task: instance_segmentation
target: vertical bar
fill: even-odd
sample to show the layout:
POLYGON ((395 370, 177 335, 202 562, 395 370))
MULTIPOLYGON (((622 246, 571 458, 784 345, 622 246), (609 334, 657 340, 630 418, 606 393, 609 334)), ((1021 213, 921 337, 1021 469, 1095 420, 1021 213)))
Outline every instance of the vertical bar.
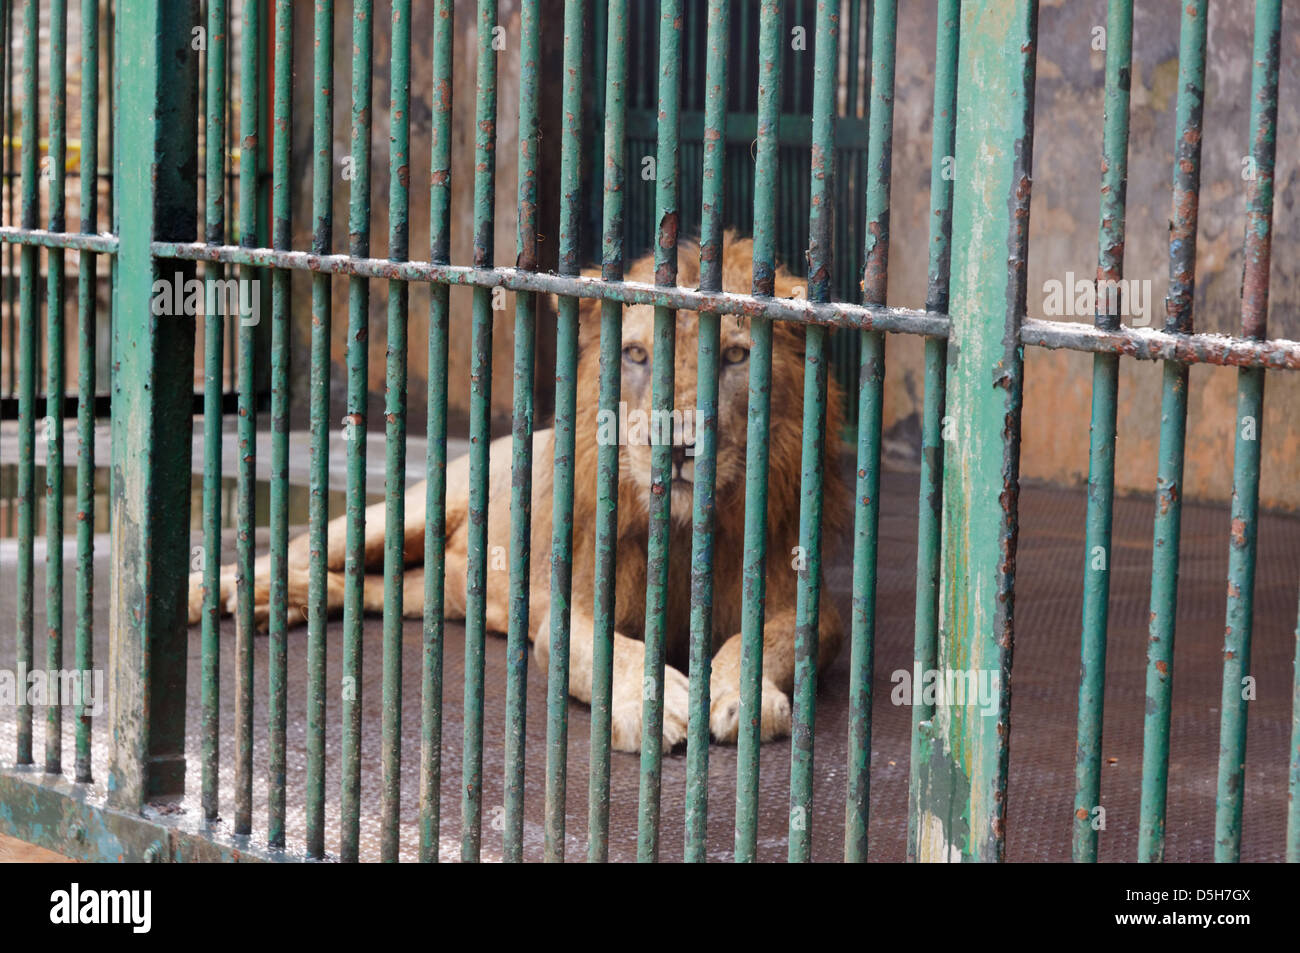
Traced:
MULTIPOLYGON (((365 531, 368 375, 369 281, 353 275, 348 282, 347 385, 345 431, 347 458, 347 513, 344 570, 343 680, 342 713, 343 724, 340 859, 345 862, 356 862, 359 851, 360 783, 362 728, 362 688, 363 590, 365 573, 365 531)), ((370 188, 373 25, 373 0, 357 0, 353 8, 352 108, 351 115, 351 174, 349 201, 349 254, 357 258, 370 256, 370 188)))
MULTIPOLYGON (((690 635, 690 712, 687 741, 687 784, 685 861, 703 864, 707 857, 707 826, 710 690, 713 631, 713 583, 720 315, 702 311, 698 318, 697 423, 695 437, 690 635)), ((700 290, 722 291, 726 141, 728 47, 731 16, 731 0, 708 0, 700 255, 700 290)))
POLYGON ((947 412, 962 422, 962 436, 945 452, 942 521, 943 576, 938 670, 973 673, 985 698, 996 694, 996 712, 981 705, 979 696, 936 707, 930 751, 921 768, 920 861, 1001 861, 1004 847, 1016 542, 1022 359, 1017 333, 1025 306, 1038 3, 1034 0, 963 3, 959 55, 957 165, 963 186, 955 196, 952 232, 958 235, 984 235, 987 240, 958 243, 954 248, 947 412))
MULTIPOLYGON (((380 818, 380 845, 382 862, 397 862, 399 844, 401 741, 403 596, 405 549, 405 507, 408 287, 405 282, 389 280, 388 297, 385 403, 385 521, 382 698, 382 772, 380 818)), ((395 0, 392 7, 390 123, 389 261, 405 261, 408 255, 411 35, 411 0, 395 0)))
MULTIPOLYGON (((329 463, 330 344, 332 320, 330 275, 312 274, 310 366, 309 533, 307 675, 307 764, 305 802, 306 854, 314 859, 324 857, 324 805, 325 759, 327 582, 329 463)), ((316 0, 314 12, 312 253, 319 255, 329 254, 332 247, 333 169, 333 31, 334 0, 316 0)))
MULTIPOLYGON (((616 582, 619 446, 607 443, 598 446, 595 564, 589 799, 589 862, 605 862, 608 857, 612 677, 616 582)), ((604 138, 604 173, 602 221, 602 280, 622 281, 624 270, 626 147, 626 98, 628 42, 628 0, 609 0, 608 16, 604 138)), ((621 391, 622 303, 603 298, 601 306, 599 412, 617 414, 621 391)))
MULTIPOLYGON (((805 331, 805 351, 799 541, 805 561, 799 575, 796 599, 795 674, 792 714, 791 773, 788 858, 793 862, 807 862, 811 855, 811 830, 814 754, 814 731, 820 614, 822 502, 827 376, 826 329, 821 325, 809 325, 805 331)), ((833 260, 833 224, 835 79, 838 67, 838 32, 840 12, 839 0, 818 0, 816 7, 816 34, 813 100, 808 262, 808 296, 810 303, 827 303, 831 296, 833 260)))
MULTIPOLYGON (((751 321, 752 346, 749 363, 744 551, 742 575, 742 648, 737 766, 735 861, 754 862, 756 849, 766 555, 768 443, 772 357, 772 320, 756 316, 751 321)), ((770 297, 774 290, 776 221, 776 179, 779 154, 778 131, 781 84, 781 61, 784 43, 783 4, 778 0, 764 0, 760 7, 760 22, 757 147, 753 192, 753 294, 770 297)))
MULTIPOLYGON (((672 439, 652 439, 645 635, 638 833, 638 861, 658 861, 661 777, 665 634, 668 587, 672 456, 672 439)), ((677 243, 680 221, 679 198, 679 135, 680 131, 682 10, 681 0, 662 0, 660 7, 659 48, 659 76, 655 206, 658 224, 655 251, 655 283, 660 286, 674 286, 677 278, 677 243)), ((651 412, 662 420, 670 419, 675 400, 674 380, 677 313, 672 308, 656 307, 654 316, 653 373, 651 412)))
MULTIPOLYGON (((491 288, 474 287, 471 342, 470 455, 470 486, 466 610, 462 818, 462 861, 478 862, 481 842, 484 651, 487 572, 488 487, 491 397, 492 325, 491 288)), ((477 31, 476 119, 474 199, 474 266, 488 268, 493 266, 495 158, 495 128, 497 101, 497 63, 491 40, 497 21, 497 0, 479 0, 477 31)))
MULTIPOLYGON (((288 672, 287 646, 288 596, 289 365, 290 271, 279 269, 271 271, 271 384, 270 585, 269 595, 268 702, 268 846, 282 849, 285 843, 286 747, 288 672)), ((292 0, 276 0, 274 30, 274 93, 272 135, 272 247, 288 250, 292 244, 291 197, 292 83, 293 17, 292 0)))
MULTIPOLYGON (((572 571, 573 503, 575 472, 576 387, 578 352, 578 300, 561 296, 557 321, 553 499, 552 510, 551 583, 547 713, 547 767, 545 851, 548 862, 564 860, 565 810, 567 783, 567 721, 570 657, 570 616, 572 571)), ((559 265, 561 275, 579 275, 581 258, 580 227, 583 194, 580 173, 583 121, 583 70, 586 0, 565 0, 563 135, 561 147, 561 209, 559 265)), ((524 387, 531 379, 531 359, 524 387)))
MULTIPOLYGON (((237 595, 236 629, 235 750, 235 801, 234 834, 251 834, 253 774, 253 701, 255 620, 254 587, 256 444, 256 328, 251 320, 240 314, 238 322, 238 367, 236 591, 237 595)), ((246 247, 257 247, 257 177, 259 141, 258 93, 261 40, 261 4, 255 0, 243 2, 240 68, 239 242, 246 247)), ((254 268, 242 265, 240 281, 257 288, 254 268)))
MULTIPOLYGON (((119 810, 136 811, 147 801, 184 792, 187 629, 186 583, 189 549, 194 320, 184 314, 156 320, 151 305, 158 268, 150 250, 152 240, 194 241, 197 231, 197 62, 190 49, 192 28, 197 24, 197 4, 151 0, 120 0, 117 10, 122 43, 132 54, 122 58, 118 68, 120 149, 115 153, 114 182, 120 213, 112 404, 112 492, 109 661, 110 767, 106 787, 110 804, 119 810)), ((194 271, 181 267, 181 278, 194 271)))
MULTIPOLYGON (((946 386, 947 342, 941 338, 926 338, 924 347, 925 391, 923 411, 918 522, 917 583, 914 628, 914 672, 928 672, 936 669, 941 562, 940 546, 944 444, 942 433, 946 386)), ((948 313, 953 195, 952 177, 946 167, 955 154, 957 74, 959 38, 959 0, 941 0, 937 14, 930 191, 930 241, 926 310, 938 313, 948 313)), ((909 815, 907 859, 915 862, 919 846, 920 766, 926 752, 934 708, 912 695, 912 727, 909 768, 909 815)), ((846 844, 846 857, 862 846, 856 858, 866 858, 867 817, 864 812, 854 818, 854 838, 846 844)))
MULTIPOLYGON (((201 639, 202 773, 201 803, 204 821, 216 821, 218 814, 220 707, 220 594, 223 420, 222 413, 225 316, 223 308, 204 313, 204 413, 203 523, 204 531, 203 574, 204 596, 201 639)), ((208 0, 207 18, 204 239, 212 245, 225 242, 226 81, 228 45, 228 10, 226 0, 208 0)), ((208 282, 221 281, 225 268, 216 262, 204 266, 208 282)))
MULTIPOLYGON (((36 376, 36 287, 39 247, 25 244, 20 247, 18 405, 17 529, 18 553, 15 577, 18 594, 15 665, 25 671, 33 669, 34 589, 35 424, 36 376)), ((39 221, 37 124, 38 86, 38 2, 29 0, 23 10, 23 87, 21 144, 22 228, 38 228, 39 221)), ((20 694, 17 712, 15 764, 33 764, 33 712, 25 693, 20 694)))
POLYGON ((1294 637, 1296 648, 1293 664, 1293 676, 1291 750, 1288 784, 1288 810, 1286 840, 1286 862, 1291 863, 1300 863, 1300 611, 1298 611, 1294 637))
MULTIPOLYGON (((1188 366, 1166 361, 1163 371, 1160 439, 1147 664, 1138 860, 1151 863, 1163 860, 1172 691, 1172 680, 1185 435, 1188 394, 1188 366)), ((1190 333, 1193 326, 1195 260, 1208 6, 1207 0, 1189 0, 1182 8, 1172 213, 1170 227, 1170 282, 1165 330, 1170 333, 1190 333)))
MULTIPOLYGON (((536 313, 534 296, 518 291, 515 297, 511 494, 510 513, 509 605, 506 700, 504 858, 507 862, 522 862, 526 692, 530 594, 534 348, 536 313)), ((537 259, 537 169, 538 127, 537 109, 539 42, 536 0, 525 0, 520 9, 520 88, 518 120, 517 261, 525 270, 535 270, 537 259)), ((550 758, 548 741, 548 846, 550 811, 550 758)), ((557 412, 556 433, 560 430, 560 417, 557 412)), ((563 796, 559 813, 563 816, 563 796)), ((560 455, 556 450, 557 470, 560 455)))
MULTIPOLYGON (((47 336, 48 346, 45 431, 46 441, 46 575, 47 671, 56 672, 63 670, 63 568, 64 440, 63 409, 66 386, 66 360, 64 298, 65 254, 62 249, 47 249, 47 336)), ((67 13, 66 0, 52 0, 50 9, 49 68, 50 125, 49 130, 49 229, 57 233, 65 230, 67 13)), ((62 699, 55 699, 47 706, 45 767, 46 773, 62 773, 62 699)))
MULTIPOLYGON (((1089 477, 1076 756, 1076 788, 1073 830, 1073 855, 1075 862, 1096 862, 1099 832, 1094 827, 1094 810, 1100 806, 1100 780, 1106 659, 1119 355, 1096 354, 1093 361, 1093 401, 1090 432, 1089 477)), ((1127 159, 1133 12, 1131 0, 1114 0, 1109 4, 1107 30, 1106 98, 1098 243, 1098 282, 1116 282, 1122 279, 1126 220, 1127 159)), ((1110 331, 1119 326, 1119 316, 1101 306, 1100 283, 1096 325, 1110 331)))
MULTIPOLYGON (((1264 394, 1264 368, 1241 368, 1238 372, 1238 398, 1224 652, 1216 824, 1215 861, 1239 862, 1246 752, 1247 694, 1243 681, 1250 671, 1258 514, 1258 498, 1264 394)), ((1244 244, 1245 268, 1242 287, 1242 336, 1260 341, 1267 336, 1267 325, 1278 98, 1281 7, 1279 0, 1257 0, 1255 13, 1250 132, 1254 177, 1247 181, 1247 220, 1244 244)))
MULTIPOLYGON (((885 345, 883 333, 864 329, 860 335, 860 356, 857 470, 855 500, 853 594, 850 685, 850 782, 846 823, 846 859, 858 862, 866 860, 869 810, 871 743, 871 712, 878 546, 879 484, 885 345)), ((867 159, 864 277, 863 288, 864 304, 882 306, 886 303, 889 241, 891 164, 897 9, 894 1, 873 4, 869 115, 870 137, 867 159)))
MULTIPOLYGON (((431 288, 428 344, 426 529, 424 539, 424 587, 420 793, 420 861, 437 862, 440 841, 440 786, 441 778, 443 619, 446 523, 445 503, 446 465, 448 335, 449 330, 448 285, 435 283, 431 288)), ((449 263, 450 230, 453 0, 437 0, 434 11, 432 116, 430 260, 435 263, 449 263)))
MULTIPOLYGON (((96 386, 97 258, 92 252, 79 253, 78 282, 78 398, 77 541, 75 667, 83 673, 93 670, 94 521, 95 517, 94 476, 95 399, 96 386)), ((81 0, 81 83, 80 230, 88 235, 98 232, 98 113, 99 101, 98 0, 81 0)), ((75 781, 91 782, 91 718, 84 687, 75 710, 75 781)))

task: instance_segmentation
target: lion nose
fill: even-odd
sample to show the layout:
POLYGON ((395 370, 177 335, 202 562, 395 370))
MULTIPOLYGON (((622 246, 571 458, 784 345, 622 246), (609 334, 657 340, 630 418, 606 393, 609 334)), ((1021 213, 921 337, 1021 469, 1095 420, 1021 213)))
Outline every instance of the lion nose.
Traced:
POLYGON ((676 445, 672 449, 673 475, 675 479, 682 479, 689 482, 693 481, 694 462, 693 457, 688 455, 688 451, 692 449, 684 445, 676 445))

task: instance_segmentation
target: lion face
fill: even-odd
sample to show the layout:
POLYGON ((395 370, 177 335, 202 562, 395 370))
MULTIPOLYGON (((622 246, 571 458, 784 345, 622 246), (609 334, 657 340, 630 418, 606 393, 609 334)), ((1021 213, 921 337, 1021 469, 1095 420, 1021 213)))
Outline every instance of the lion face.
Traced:
MULTIPOLYGON (((652 414, 655 351, 654 342, 654 308, 634 305, 624 315, 621 358, 622 396, 625 412, 621 412, 622 437, 621 463, 645 503, 649 503, 654 445, 672 446, 671 511, 675 522, 690 523, 693 504, 696 450, 704 422, 698 411, 698 315, 690 310, 677 313, 674 371, 674 401, 671 415, 652 414)), ((718 411, 715 494, 718 506, 743 500, 751 339, 748 323, 722 318, 718 354, 718 411)))

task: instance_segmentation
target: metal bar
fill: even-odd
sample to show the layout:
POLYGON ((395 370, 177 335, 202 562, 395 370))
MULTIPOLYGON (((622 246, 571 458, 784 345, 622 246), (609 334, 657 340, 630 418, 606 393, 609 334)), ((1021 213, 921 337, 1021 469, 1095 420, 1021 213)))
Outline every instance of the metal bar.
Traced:
MULTIPOLYGON (((332 320, 330 276, 316 273, 312 278, 310 365, 309 531, 307 673, 307 762, 305 800, 306 854, 314 858, 324 857, 324 841, 327 589, 326 566, 329 480, 329 415, 331 364, 330 347, 332 320)), ((312 249, 315 254, 329 254, 332 244, 333 202, 333 82, 334 0, 317 0, 314 11, 313 102, 313 149, 312 249)))
POLYGON ((984 691, 937 706, 921 767, 920 861, 1002 860, 1004 848, 1016 541, 1022 360, 1016 332, 1025 307, 1038 3, 1034 0, 963 3, 959 53, 956 164, 963 186, 955 195, 952 232, 959 235, 986 234, 988 241, 957 243, 952 259, 952 348, 947 385, 947 412, 961 422, 961 438, 945 451, 942 520, 943 592, 939 629, 938 670, 972 672, 984 691), (978 696, 996 695, 997 710, 986 714, 978 696))
MULTIPOLYGON (((1077 733, 1073 857, 1076 862, 1096 862, 1098 844, 1097 809, 1100 805, 1100 784, 1111 550, 1111 532, 1118 387, 1118 355, 1096 354, 1093 363, 1093 390, 1090 436, 1088 505, 1087 509, 1077 733)), ((1108 7, 1106 74, 1106 97, 1098 239, 1098 282, 1122 279, 1125 233, 1133 5, 1131 0, 1112 0, 1108 7)), ((1114 330, 1120 325, 1119 317, 1099 308, 1094 322, 1100 330, 1114 330)))
MULTIPOLYGON (((931 336, 924 345, 925 393, 923 402, 917 542, 917 583, 914 622, 914 673, 936 670, 941 567, 941 525, 944 446, 943 425, 946 392, 947 342, 931 336)), ((947 168, 955 153, 960 0, 942 0, 937 10, 930 190, 930 217, 929 262, 926 309, 948 311, 952 228, 953 177, 947 168)), ((912 695, 912 729, 910 751, 907 859, 915 862, 919 848, 920 766, 935 707, 912 695)), ((866 836, 865 817, 855 830, 866 836)), ((865 844, 860 856, 866 856, 865 844)))
MULTIPOLYGON (((285 830, 287 750, 286 745, 288 674, 288 529, 290 293, 290 272, 276 269, 271 274, 271 403, 270 568, 268 654, 268 847, 281 850, 285 845, 285 830)), ((272 245, 286 250, 292 242, 291 198, 292 86, 293 19, 292 0, 276 0, 274 28, 274 93, 272 134, 272 245)))
MULTIPOLYGON (((860 357, 854 535, 854 552, 850 687, 851 712, 849 756, 850 786, 846 819, 846 859, 857 862, 866 861, 870 787, 872 674, 873 670, 878 534, 880 453, 884 398, 885 340, 879 331, 862 331, 860 337, 860 357)), ((871 34, 871 86, 868 109, 871 132, 867 161, 863 301, 882 306, 886 299, 888 267, 893 110, 897 15, 896 2, 873 3, 871 34)))
MULTIPOLYGON (((1215 859, 1221 862, 1239 862, 1245 779, 1247 700, 1254 695, 1246 686, 1250 670, 1258 522, 1258 495, 1264 398, 1264 370, 1253 368, 1239 371, 1226 615, 1216 818, 1215 859)), ((1257 0, 1255 14, 1250 133, 1254 176, 1247 181, 1247 219, 1244 243, 1245 267, 1242 286, 1242 325, 1245 338, 1260 339, 1266 336, 1271 255, 1274 165, 1276 152, 1281 16, 1280 0, 1257 0)))
MULTIPOLYGON (((201 765, 201 804, 204 820, 213 821, 219 816, 220 656, 220 597, 223 407, 223 362, 226 315, 219 309, 204 315, 204 409, 203 524, 204 530, 203 577, 204 595, 201 642, 201 765)), ((208 0, 205 96, 205 190, 204 239, 220 246, 226 237, 224 169, 226 133, 225 105, 228 46, 228 10, 226 0, 208 0)), ((209 282, 222 280, 224 269, 220 263, 209 263, 204 272, 209 282)))
MULTIPOLYGON (((47 338, 46 417, 44 423, 46 443, 45 491, 46 499, 46 667, 51 673, 63 670, 63 632, 64 440, 63 404, 66 388, 66 359, 64 297, 65 251, 51 248, 47 253, 47 338)), ((66 203, 67 90, 66 73, 67 41, 67 0, 52 0, 50 7, 49 62, 50 125, 49 130, 49 223, 51 232, 65 231, 66 203)), ((62 699, 52 699, 46 711, 45 772, 57 774, 62 772, 62 699)))
POLYGON ((54 232, 46 229, 5 226, 0 228, 0 243, 10 244, 27 245, 83 251, 112 255, 117 253, 119 242, 115 235, 101 234, 54 232))
MULTIPOLYGON (((488 547, 489 469, 492 351, 492 314, 489 288, 476 286, 473 298, 471 342, 470 453, 470 483, 465 640, 464 729, 462 788, 462 861, 478 862, 481 842, 484 651, 488 547)), ((497 92, 497 58, 491 42, 497 22, 497 0, 479 0, 477 29, 476 118, 474 197, 474 266, 490 267, 493 261, 495 164, 497 92)))
POLYGON ((121 146, 114 155, 114 189, 118 196, 120 249, 113 333, 111 548, 108 717, 111 724, 107 792, 112 807, 138 813, 146 801, 180 795, 184 792, 186 691, 188 640, 186 585, 189 551, 194 325, 193 316, 173 315, 160 322, 152 313, 153 286, 159 270, 150 250, 152 239, 193 241, 197 231, 197 59, 190 54, 191 30, 197 23, 197 5, 156 0, 120 0, 116 12, 123 45, 133 52, 118 63, 117 79, 123 98, 117 116, 121 146))
MULTIPOLYGON (((598 446, 596 504, 595 577, 593 600, 593 643, 589 799, 589 862, 605 862, 608 857, 612 677, 618 531, 619 446, 607 443, 598 446)), ((628 0, 609 0, 605 102, 601 282, 620 283, 624 272, 627 59, 628 53, 628 0)), ((601 299, 599 413, 617 415, 621 392, 622 304, 617 300, 601 299)))
MULTIPOLYGON (((578 299, 567 297, 559 299, 556 338, 556 378, 552 520, 550 616, 547 711, 547 766, 545 852, 547 861, 563 861, 564 855, 567 772, 567 723, 570 659, 574 485, 576 477, 575 447, 576 441, 578 334, 578 299)), ((578 275, 581 263, 580 223, 583 197, 580 165, 583 140, 583 67, 586 9, 585 0, 565 0, 564 89, 562 106, 561 181, 559 271, 565 275, 578 275)), ((523 386, 530 390, 532 360, 523 386)), ((522 246, 520 262, 528 261, 522 246)), ((521 144, 525 127, 520 119, 521 144)))
MULTIPOLYGON (((685 861, 703 863, 707 858, 707 822, 711 659, 713 639, 713 585, 718 387, 721 321, 717 313, 701 312, 698 319, 697 408, 692 527, 690 645, 690 699, 687 744, 687 783, 685 861)), ((731 0, 708 0, 705 96, 705 133, 703 140, 702 197, 699 285, 707 292, 722 289, 724 222, 723 194, 725 177, 728 64, 731 15, 731 0)))
MULTIPOLYGON (((83 251, 79 256, 78 279, 78 381, 77 542, 75 668, 82 673, 93 671, 94 527, 94 453, 95 419, 94 399, 96 388, 97 260, 94 254, 83 251)), ((80 228, 85 234, 97 231, 98 197, 98 119, 99 93, 98 0, 81 0, 81 106, 82 166, 97 172, 80 176, 80 228)), ((92 718, 83 693, 75 708, 75 781, 92 781, 91 752, 92 718)))
MULTIPOLYGON (((426 524, 424 539, 424 611, 423 616, 419 849, 421 862, 435 862, 439 859, 442 714, 443 615, 446 524, 445 507, 449 309, 447 284, 434 284, 430 290, 427 399, 426 524)), ((450 241, 452 68, 453 0, 437 0, 434 10, 431 173, 430 186, 430 261, 445 263, 449 258, 450 241)))
MULTIPOLYGON (((343 626, 342 763, 341 768, 340 857, 345 863, 358 860, 361 788, 363 591, 365 572, 365 496, 369 334, 369 281, 354 275, 348 285, 347 377, 345 430, 347 461, 347 513, 344 567, 343 626)), ((349 198, 349 254, 356 256, 370 255, 370 189, 373 34, 373 0, 357 0, 353 7, 352 32, 351 176, 349 198)))
MULTIPOLYGON (((750 317, 752 344, 749 363, 744 544, 742 575, 742 603, 740 695, 737 762, 735 861, 753 862, 756 851, 766 555, 769 409, 772 367, 772 322, 764 317, 750 317)), ((759 297, 771 297, 774 292, 776 226, 776 179, 779 154, 779 117, 784 26, 781 0, 765 0, 760 4, 759 81, 757 94, 758 134, 753 192, 754 228, 752 292, 759 297)))
MULTIPOLYGON (((385 408, 385 519, 382 693, 382 770, 380 816, 380 849, 383 862, 397 862, 399 847, 401 745, 403 598, 405 551, 405 510, 408 287, 405 282, 391 281, 388 290, 385 408)), ((411 0, 394 0, 392 11, 390 86, 389 259, 404 260, 409 253, 409 170, 410 144, 411 0)))
MULTIPOLYGON (((24 245, 20 250, 18 341, 18 405, 17 526, 18 553, 15 577, 18 599, 15 664, 22 671, 33 669, 34 589, 35 425, 36 375, 36 284, 39 265, 38 248, 24 245)), ((21 221, 24 228, 36 228, 39 215, 37 126, 38 86, 38 2, 29 0, 23 10, 23 76, 21 175, 22 197, 21 221)), ((19 696, 16 715, 16 765, 33 764, 33 712, 25 692, 19 696)))
MULTIPOLYGON (((660 813, 665 635, 669 569, 669 547, 672 465, 672 438, 656 442, 651 450, 649 533, 646 570, 647 577, 638 830, 638 861, 658 861, 660 813)), ((655 167, 656 216, 655 285, 676 285, 678 228, 680 223, 679 132, 681 100, 682 0, 662 0, 660 5, 658 110, 660 116, 655 167)), ((656 307, 654 318, 654 358, 651 411, 670 415, 675 402, 674 376, 677 314, 672 308, 656 307)))
MULTIPOLYGON (((536 306, 532 295, 518 292, 515 297, 509 587, 506 700, 504 858, 508 862, 522 862, 523 832, 526 704, 531 554, 531 522, 534 406, 533 395, 536 306)), ((537 255, 537 192, 539 23, 536 0, 527 0, 520 7, 520 90, 518 112, 518 166, 516 259, 521 267, 535 270, 537 255)), ((548 856, 551 851, 550 841, 552 765, 550 731, 548 726, 547 823, 548 856)), ((557 442, 565 422, 557 404, 555 433, 557 470, 561 455, 557 442)), ((562 857, 563 798, 560 794, 560 849, 562 857)), ((564 752, 561 742, 560 768, 563 772, 564 752)), ((552 586, 554 590, 556 569, 552 568, 552 586)), ((557 525, 564 516, 557 513, 557 525)))
MULTIPOLYGON (((1171 360, 1164 364, 1148 649, 1138 856, 1140 861, 1157 862, 1163 860, 1168 763, 1183 468, 1188 392, 1188 366, 1171 360)), ((1185 335, 1192 331, 1196 241, 1208 4, 1205 0, 1190 0, 1182 8, 1177 108, 1177 134, 1173 180, 1173 205, 1170 228, 1170 281, 1165 332, 1185 335)))
MULTIPOLYGON (((796 597, 795 674, 792 710, 791 779, 788 856, 793 863, 810 860, 814 754, 814 734, 820 618, 822 506, 828 359, 825 327, 809 326, 805 333, 802 469, 800 494, 799 545, 802 558, 796 597)), ((819 303, 830 301, 832 284, 833 192, 835 179, 834 124, 840 5, 838 0, 817 0, 813 101, 808 262, 808 299, 819 303)))
POLYGON ((1293 682, 1291 728, 1291 750, 1288 783, 1288 808, 1286 838, 1286 862, 1291 863, 1300 863, 1300 611, 1298 611, 1294 637, 1296 648, 1293 663, 1293 682))
MULTIPOLYGON (((241 314, 238 321, 238 387, 239 399, 237 429, 238 456, 236 498, 236 547, 235 746, 235 796, 234 833, 251 834, 253 778, 253 704, 255 616, 254 593, 254 545, 256 458, 256 350, 255 325, 241 314)), ((239 241, 245 246, 256 245, 258 153, 260 149, 258 99, 262 19, 259 2, 243 3, 240 63, 239 241)), ((254 268, 245 265, 240 271, 242 281, 257 288, 254 268)))

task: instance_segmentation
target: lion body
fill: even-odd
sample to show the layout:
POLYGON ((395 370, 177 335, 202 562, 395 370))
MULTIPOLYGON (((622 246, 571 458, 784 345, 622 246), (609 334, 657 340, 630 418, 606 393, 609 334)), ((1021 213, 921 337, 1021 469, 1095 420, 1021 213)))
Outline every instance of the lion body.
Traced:
MULTIPOLYGON (((777 322, 773 329, 761 738, 788 735, 795 660, 795 622, 800 481, 802 469, 803 327, 777 322)), ((710 727, 717 741, 734 741, 738 725, 750 333, 747 320, 723 316, 720 346, 714 524, 710 727)), ((650 491, 650 437, 619 428, 618 537, 616 551, 612 743, 617 750, 640 748, 650 491)), ((592 689, 598 452, 602 421, 599 416, 599 301, 585 298, 581 307, 574 464, 570 660, 570 694, 589 703, 592 689)), ((694 435, 688 426, 678 433, 673 459, 665 631, 664 749, 685 739, 687 719, 694 461, 682 451, 694 435)), ((529 633, 539 663, 549 664, 554 431, 540 428, 533 437, 529 633)), ((508 626, 512 437, 495 439, 489 447, 488 563, 484 622, 490 631, 505 632, 508 626)), ((447 469, 444 619, 464 619, 469 537, 469 457, 460 457, 447 469)), ((624 310, 622 390, 625 414, 649 413, 653 359, 653 307, 631 305, 624 310)), ((823 465, 823 526, 832 532, 845 525, 851 510, 850 491, 838 464, 842 403, 838 385, 829 381, 823 465)), ((417 618, 423 611, 423 573, 410 571, 422 562, 425 530, 425 483, 406 492, 404 613, 417 618)), ((695 409, 698 315, 683 310, 678 312, 675 354, 675 407, 695 409)), ((383 611, 384 503, 366 510, 364 607, 368 611, 383 611)), ((342 607, 345 523, 342 517, 328 527, 327 602, 331 611, 342 607)), ((723 281, 727 291, 748 291, 751 242, 727 237, 723 281)), ((831 663, 843 637, 840 614, 824 593, 820 602, 819 668, 831 663)), ((297 537, 289 548, 289 606, 302 608, 307 603, 307 537, 297 537)), ((264 556, 255 569, 254 597, 259 621, 267 616, 269 564, 264 556)), ((679 285, 697 281, 698 250, 683 246, 679 285)), ((221 603, 234 606, 234 567, 222 567, 221 603)), ((653 261, 647 256, 628 268, 629 280, 652 281, 653 261)), ((191 577, 190 617, 197 622, 202 608, 201 576, 191 577)), ((778 268, 775 294, 789 297, 797 281, 778 268)), ((302 621, 304 610, 291 607, 292 621, 302 621)))

